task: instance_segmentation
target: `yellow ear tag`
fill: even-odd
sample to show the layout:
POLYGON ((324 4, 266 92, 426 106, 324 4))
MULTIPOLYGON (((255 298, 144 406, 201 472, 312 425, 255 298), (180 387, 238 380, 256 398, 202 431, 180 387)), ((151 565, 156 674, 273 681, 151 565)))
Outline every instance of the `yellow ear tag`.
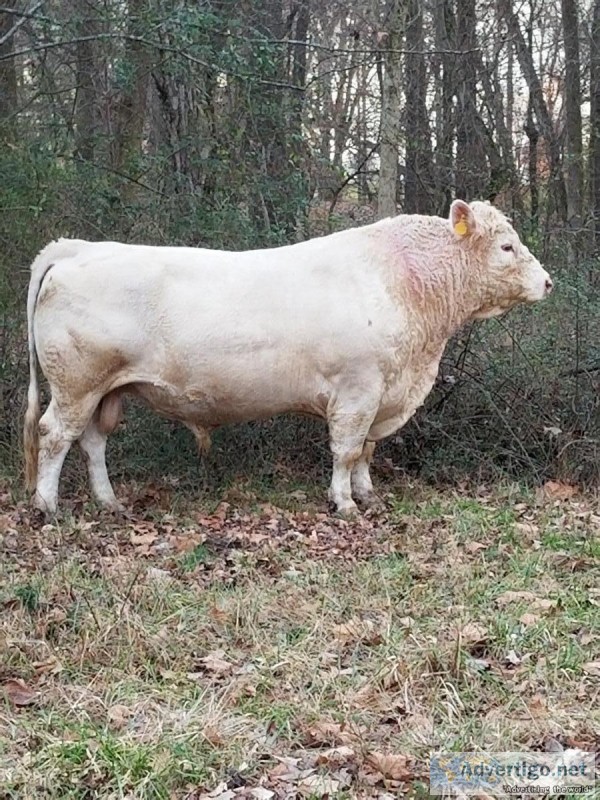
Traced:
POLYGON ((466 222, 465 222, 464 218, 456 222, 454 226, 454 230, 457 235, 462 236, 466 235, 468 230, 466 222))

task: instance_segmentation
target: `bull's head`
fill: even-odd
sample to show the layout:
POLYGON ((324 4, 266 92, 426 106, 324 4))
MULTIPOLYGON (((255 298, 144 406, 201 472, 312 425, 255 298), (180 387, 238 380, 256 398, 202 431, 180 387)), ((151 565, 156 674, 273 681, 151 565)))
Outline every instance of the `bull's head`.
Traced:
POLYGON ((476 310, 471 318, 480 319, 492 317, 502 313, 520 303, 531 303, 541 300, 552 291, 553 283, 550 276, 519 238, 516 232, 504 215, 488 203, 480 202, 467 203, 457 199, 451 206, 449 220, 452 232, 467 252, 470 268, 475 272, 473 285, 477 294, 476 310))

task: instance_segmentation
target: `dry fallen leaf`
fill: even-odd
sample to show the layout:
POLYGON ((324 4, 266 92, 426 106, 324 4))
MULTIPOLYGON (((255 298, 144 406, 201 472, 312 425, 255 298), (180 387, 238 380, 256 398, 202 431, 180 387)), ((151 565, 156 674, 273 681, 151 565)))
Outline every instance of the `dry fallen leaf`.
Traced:
POLYGON ((512 649, 505 655, 505 660, 508 665, 519 666, 522 662, 521 657, 517 655, 514 649, 512 649))
POLYGON ((55 656, 52 656, 45 661, 38 661, 31 663, 38 677, 47 674, 56 674, 62 671, 62 665, 55 656))
POLYGON ((28 706, 37 701, 39 694, 36 690, 28 686, 22 681, 18 679, 9 679, 3 683, 0 688, 0 692, 10 704, 16 707, 23 707, 28 706))
POLYGON ((531 609, 534 611, 547 611, 556 608, 557 604, 558 604, 557 600, 546 598, 535 598, 532 604, 531 609))
POLYGON ((333 627, 334 636, 336 640, 344 644, 355 642, 362 642, 368 645, 377 645, 382 643, 383 637, 381 629, 373 620, 354 618, 346 622, 333 627))
POLYGON ((412 768, 412 759, 408 756, 401 754, 386 754, 378 752, 372 752, 367 755, 366 760, 370 765, 381 773, 385 778, 393 780, 404 781, 411 780, 414 776, 414 772, 412 768))
POLYGON ((524 612, 519 619, 519 620, 523 625, 527 626, 536 624, 540 619, 538 615, 528 612, 524 612))
POLYGON ((280 763, 268 772, 270 780, 275 780, 283 782, 296 782, 301 777, 314 772, 314 770, 302 770, 299 766, 301 759, 297 758, 281 756, 274 756, 280 763))
POLYGON ((509 590, 496 597, 495 601, 498 606, 503 607, 515 602, 524 602, 528 604, 531 612, 543 612, 556 608, 558 601, 553 599, 538 597, 530 591, 511 591, 509 590))
POLYGON ((227 782, 222 782, 211 792, 200 795, 200 800, 234 800, 235 796, 235 792, 227 788, 227 782))
POLYGON ((355 750, 351 747, 342 744, 341 746, 333 747, 319 754, 316 762, 318 766, 326 765, 330 766, 334 765, 338 766, 354 758, 355 754, 355 750))
POLYGON ((344 745, 356 740, 356 733, 348 729, 342 724, 329 721, 319 721, 311 726, 307 731, 307 745, 312 747, 319 746, 335 746, 344 745))
POLYGON ((380 672, 380 679, 382 687, 386 691, 403 686, 406 679, 406 663, 403 659, 392 658, 387 660, 380 672))
POLYGON ((146 547, 154 543, 158 536, 157 530, 140 532, 132 530, 130 534, 130 541, 132 545, 139 548, 146 547))
POLYGON ((466 660, 466 665, 468 670, 473 673, 477 674, 485 672, 491 669, 491 663, 489 660, 480 658, 474 658, 469 656, 466 660))
POLYGON ((226 781, 221 781, 212 791, 200 795, 200 800, 233 800, 236 794, 229 789, 228 790, 226 781))
POLYGON ((162 569, 155 567, 150 567, 147 572, 148 579, 153 580, 159 582, 169 582, 173 579, 171 573, 167 570, 162 569))
MULTIPOLYGON (((206 535, 201 533, 197 533, 183 532, 185 533, 170 536, 169 540, 176 553, 184 553, 193 551, 197 547, 206 541, 206 535)), ((218 526, 222 526, 220 522, 218 526)))
POLYGON ((228 611, 215 604, 210 608, 208 612, 210 617, 216 622, 223 624, 228 623, 231 619, 231 613, 228 611))
POLYGON ((115 704, 108 709, 107 713, 108 721, 117 729, 122 729, 131 715, 131 710, 129 707, 122 704, 115 704))
MULTIPOLYGON (((352 707, 368 709, 377 707, 381 698, 378 692, 372 684, 367 683, 355 691, 347 698, 350 705, 352 707)), ((387 696, 385 699, 385 704, 387 707, 387 696)))
POLYGON ((594 588, 596 587, 588 589, 588 600, 590 603, 592 605, 600 607, 600 588, 594 588))
POLYGON ((255 787, 250 792, 250 797, 254 798, 257 800, 272 800, 275 796, 275 792, 271 790, 260 787, 255 787))
POLYGON ((456 638, 460 637, 461 641, 466 644, 473 644, 485 641, 488 635, 486 629, 482 626, 476 623, 467 623, 461 628, 456 628, 456 638))
POLYGON ((225 659, 225 651, 221 650, 217 650, 200 659, 200 661, 205 670, 221 675, 226 674, 232 671, 234 667, 233 664, 225 659))
POLYGON ((578 487, 569 483, 558 481, 549 480, 542 486, 538 496, 541 496, 541 499, 562 501, 570 499, 578 492, 578 487))
POLYGON ((534 718, 547 716, 547 701, 543 696, 539 694, 535 694, 529 701, 527 704, 527 707, 529 711, 534 718))
POLYGON ((539 533, 539 526, 531 522, 524 521, 522 522, 515 522, 514 525, 515 529, 520 532, 527 535, 534 535, 539 533))
POLYGON ((525 591, 513 591, 509 590, 496 597, 495 601, 498 606, 504 606, 514 602, 522 601, 531 603, 537 598, 533 593, 525 591))
POLYGON ((472 541, 465 544, 465 550, 471 554, 475 554, 480 551, 487 549, 488 545, 476 541, 472 541))
POLYGON ((308 790, 312 796, 323 797, 337 794, 341 782, 325 775, 314 774, 307 777, 301 780, 298 785, 299 790, 308 790))
POLYGON ((10 515, 6 514, 0 514, 0 534, 11 532, 16 530, 14 520, 10 515))
POLYGON ((552 437, 556 437, 562 435, 562 429, 555 426, 543 426, 543 432, 548 435, 552 437))
POLYGON ((583 664, 583 670, 586 674, 597 677, 600 677, 600 660, 595 661, 591 661, 583 664))

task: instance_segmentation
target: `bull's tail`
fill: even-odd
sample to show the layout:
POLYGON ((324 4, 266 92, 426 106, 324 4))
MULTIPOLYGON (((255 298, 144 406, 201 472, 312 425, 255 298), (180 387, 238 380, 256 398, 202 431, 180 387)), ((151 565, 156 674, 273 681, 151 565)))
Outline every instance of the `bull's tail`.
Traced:
POLYGON ((23 438, 26 486, 31 492, 35 489, 37 478, 39 443, 39 430, 38 426, 41 414, 39 388, 37 369, 38 363, 33 326, 36 303, 43 279, 54 263, 52 256, 56 253, 56 247, 64 242, 52 243, 39 253, 32 265, 27 304, 28 340, 30 376, 23 438))

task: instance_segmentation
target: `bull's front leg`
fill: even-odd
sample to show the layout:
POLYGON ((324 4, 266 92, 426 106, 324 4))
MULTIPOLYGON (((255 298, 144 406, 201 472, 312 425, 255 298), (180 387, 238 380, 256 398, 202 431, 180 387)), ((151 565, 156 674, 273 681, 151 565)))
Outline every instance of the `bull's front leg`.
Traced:
POLYGON ((329 418, 330 445, 333 456, 333 470, 332 479, 329 491, 329 499, 336 507, 339 513, 343 515, 351 515, 358 510, 352 496, 352 472, 361 459, 365 446, 366 435, 371 425, 376 412, 376 407, 358 412, 346 411, 338 411, 329 418))
POLYGON ((354 497, 364 506, 378 510, 383 509, 385 505, 379 496, 375 493, 370 474, 370 467, 377 442, 391 435, 404 426, 409 419, 414 415, 415 409, 400 414, 387 420, 378 422, 372 426, 368 432, 362 453, 355 465, 352 472, 352 488, 354 497))
POLYGON ((373 441, 366 441, 363 447, 363 450, 351 473, 352 494, 355 499, 364 506, 368 508, 383 508, 384 504, 375 492, 370 473, 370 465, 373 459, 376 443, 373 441))

